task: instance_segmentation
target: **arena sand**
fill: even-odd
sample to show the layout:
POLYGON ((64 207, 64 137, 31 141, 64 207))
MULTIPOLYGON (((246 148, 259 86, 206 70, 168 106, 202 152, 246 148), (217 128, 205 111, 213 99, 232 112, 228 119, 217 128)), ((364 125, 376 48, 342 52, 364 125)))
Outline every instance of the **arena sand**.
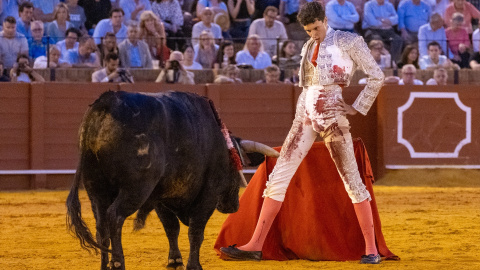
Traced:
MULTIPOLYGON (((220 260, 212 248, 226 215, 215 212, 207 226, 200 259, 204 269, 373 269, 480 269, 480 179, 478 171, 433 171, 391 172, 374 186, 375 193, 387 244, 394 253, 401 257, 401 261, 386 261, 379 265, 361 265, 356 261, 342 262, 294 260, 295 261, 229 262, 220 260)), ((65 225, 65 202, 68 191, 29 191, 27 192, 0 192, 0 270, 46 269, 69 269, 84 270, 99 269, 99 255, 90 254, 80 248, 78 240, 67 233, 65 225)), ((132 216, 126 221, 123 232, 123 240, 127 269, 133 270, 164 269, 167 260, 168 248, 167 240, 158 218, 153 214, 148 218, 146 228, 138 232, 132 233, 132 216)), ((83 190, 81 194, 84 217, 92 230, 94 230, 94 220, 86 194, 83 190)), ((188 254, 187 228, 183 226, 179 240, 182 253, 185 259, 188 254)))

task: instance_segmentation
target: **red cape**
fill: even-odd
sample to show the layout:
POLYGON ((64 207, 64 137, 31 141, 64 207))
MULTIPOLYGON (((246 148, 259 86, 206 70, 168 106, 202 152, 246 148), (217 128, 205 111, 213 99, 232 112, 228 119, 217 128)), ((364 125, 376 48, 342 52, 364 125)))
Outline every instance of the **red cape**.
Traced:
MULTIPOLYGON (((344 186, 327 149, 323 142, 314 144, 305 159, 301 163, 288 188, 283 205, 272 226, 266 239, 263 249, 263 259, 272 260, 289 260, 294 259, 343 261, 348 260, 359 260, 365 249, 365 243, 354 210, 353 205, 345 190, 344 186)), ((254 231, 263 201, 262 195, 269 175, 275 166, 276 158, 267 158, 265 162, 260 165, 240 199, 240 206, 239 211, 228 216, 222 227, 214 247, 219 255, 219 247, 224 247, 234 244, 240 246, 247 243, 254 231)), ((381 229, 381 224, 372 187, 374 181, 370 162, 364 145, 361 139, 354 139, 355 156, 362 179, 372 197, 371 205, 373 214, 377 246, 381 255, 390 259, 399 259, 387 247, 381 229)))

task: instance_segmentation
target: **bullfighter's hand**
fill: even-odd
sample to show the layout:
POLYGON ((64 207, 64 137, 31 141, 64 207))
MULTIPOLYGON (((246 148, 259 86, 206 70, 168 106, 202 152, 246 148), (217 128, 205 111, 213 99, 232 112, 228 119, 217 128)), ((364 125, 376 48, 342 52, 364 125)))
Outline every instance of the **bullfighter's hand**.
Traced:
POLYGON ((357 112, 358 111, 354 109, 353 106, 350 105, 344 102, 343 98, 338 98, 337 101, 337 105, 342 115, 355 115, 357 112))

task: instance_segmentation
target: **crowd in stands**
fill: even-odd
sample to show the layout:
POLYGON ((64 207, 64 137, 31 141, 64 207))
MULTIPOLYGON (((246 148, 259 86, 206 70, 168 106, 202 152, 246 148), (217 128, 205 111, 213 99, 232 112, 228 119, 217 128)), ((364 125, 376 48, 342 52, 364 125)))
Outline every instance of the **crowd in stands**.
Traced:
POLYGON ((319 1, 324 3, 329 26, 334 29, 356 33, 364 37, 374 58, 382 69, 401 69, 407 77, 388 78, 387 82, 400 83, 416 83, 407 76, 415 73, 412 69, 434 70, 438 77, 444 76, 447 70, 465 68, 480 69, 480 31, 478 27, 480 0, 474 0, 197 0, 0 0, 0 68, 0 81, 37 81, 41 79, 33 69, 83 67, 96 69, 91 81, 102 82, 134 81, 127 70, 138 68, 161 69, 157 82, 172 82, 193 83, 193 73, 188 70, 213 69, 218 83, 242 83, 238 76, 240 68, 265 69, 265 78, 258 82, 275 83, 298 83, 298 76, 284 78, 284 70, 298 70, 301 58, 300 50, 307 36, 295 18, 300 6, 306 2, 319 1))

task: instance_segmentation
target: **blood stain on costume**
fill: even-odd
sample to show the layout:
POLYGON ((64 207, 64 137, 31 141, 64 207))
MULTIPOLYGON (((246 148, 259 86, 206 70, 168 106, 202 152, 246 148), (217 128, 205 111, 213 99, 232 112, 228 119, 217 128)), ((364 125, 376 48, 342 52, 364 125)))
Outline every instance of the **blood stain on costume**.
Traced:
POLYGON ((294 150, 298 148, 298 144, 303 134, 303 127, 304 126, 300 125, 297 132, 296 132, 295 136, 291 139, 289 143, 286 147, 287 148, 285 152, 285 158, 287 161, 290 160, 292 154, 294 150))

